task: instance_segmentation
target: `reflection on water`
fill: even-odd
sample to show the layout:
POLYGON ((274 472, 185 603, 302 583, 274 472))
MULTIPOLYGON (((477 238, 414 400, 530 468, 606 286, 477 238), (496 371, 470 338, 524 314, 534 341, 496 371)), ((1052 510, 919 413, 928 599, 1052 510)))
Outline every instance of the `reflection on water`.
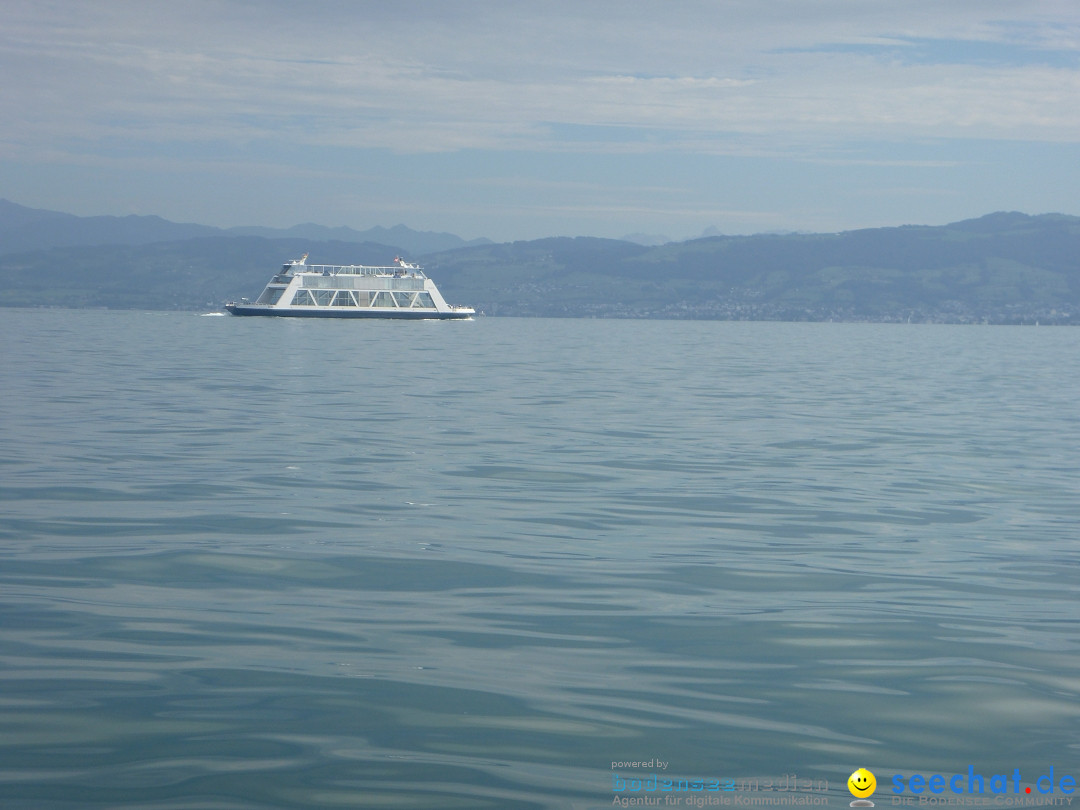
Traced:
POLYGON ((614 770, 613 762, 667 762, 667 776, 813 780, 835 808, 848 805, 847 775, 862 765, 877 773, 879 807, 895 773, 1021 773, 1029 785, 1050 766, 1077 774, 1077 564, 1080 332, 1063 329, 480 319, 463 323, 383 324, 200 318, 191 315, 7 310, 0 326, 10 350, 0 363, 7 407, 0 428, 0 794, 6 807, 611 807, 618 778, 649 778, 649 768, 614 770))

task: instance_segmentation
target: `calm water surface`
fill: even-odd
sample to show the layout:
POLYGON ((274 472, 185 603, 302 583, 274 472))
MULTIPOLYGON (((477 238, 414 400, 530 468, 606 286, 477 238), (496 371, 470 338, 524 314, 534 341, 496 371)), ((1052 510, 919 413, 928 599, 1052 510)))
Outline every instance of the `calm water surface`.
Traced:
POLYGON ((877 774, 877 806, 891 806, 892 774, 1020 774, 1028 787, 1049 770, 1080 777, 1080 330, 1065 328, 485 319, 407 324, 203 317, 192 314, 0 310, 0 808, 585 808, 613 806, 620 778, 668 777, 814 781, 802 794, 846 808, 848 774, 863 765, 877 774))

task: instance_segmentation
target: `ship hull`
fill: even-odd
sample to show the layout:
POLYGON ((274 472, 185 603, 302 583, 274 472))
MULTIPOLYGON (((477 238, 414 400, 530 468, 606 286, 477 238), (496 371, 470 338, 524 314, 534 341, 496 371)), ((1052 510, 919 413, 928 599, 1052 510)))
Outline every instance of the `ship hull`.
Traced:
POLYGON ((460 310, 440 311, 427 309, 422 311, 390 308, 328 308, 277 307, 257 305, 229 304, 224 308, 231 314, 241 316, 332 318, 415 320, 459 320, 471 318, 475 313, 470 310, 460 310))

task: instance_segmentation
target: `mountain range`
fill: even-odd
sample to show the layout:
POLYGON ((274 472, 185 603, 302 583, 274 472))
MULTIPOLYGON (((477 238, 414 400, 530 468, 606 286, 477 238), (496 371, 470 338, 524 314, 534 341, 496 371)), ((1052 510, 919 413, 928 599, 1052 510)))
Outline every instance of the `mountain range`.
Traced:
POLYGON ((362 232, 346 227, 329 227, 308 223, 286 229, 246 226, 223 229, 202 225, 170 222, 157 216, 104 216, 82 217, 64 213, 25 207, 0 198, 0 254, 44 250, 59 247, 111 245, 134 245, 220 236, 254 236, 270 239, 299 239, 315 242, 373 242, 396 246, 414 256, 466 246, 491 243, 486 238, 468 241, 449 233, 414 231, 400 224, 391 228, 375 227, 362 232))
POLYGON ((658 245, 590 237, 556 238, 497 244, 482 239, 470 244, 451 234, 420 233, 401 226, 364 232, 306 224, 287 230, 244 228, 226 230, 167 222, 157 217, 82 217, 34 210, 0 200, 0 305, 172 309, 218 309, 227 299, 256 296, 276 267, 308 251, 313 263, 388 264, 397 253, 420 259, 451 303, 472 305, 486 314, 519 316, 1080 324, 1080 217, 1003 212, 942 226, 905 226, 820 234, 766 234, 751 236, 714 236, 658 245))

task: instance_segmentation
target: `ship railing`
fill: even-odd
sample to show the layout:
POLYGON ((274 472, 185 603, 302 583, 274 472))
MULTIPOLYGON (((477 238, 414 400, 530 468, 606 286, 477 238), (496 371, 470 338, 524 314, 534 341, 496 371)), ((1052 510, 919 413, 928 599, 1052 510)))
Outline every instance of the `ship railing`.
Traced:
POLYGON ((324 265, 305 265, 302 272, 312 272, 333 275, 397 275, 401 277, 414 276, 420 278, 426 278, 420 268, 410 268, 406 270, 398 266, 372 266, 352 265, 346 266, 324 265))

